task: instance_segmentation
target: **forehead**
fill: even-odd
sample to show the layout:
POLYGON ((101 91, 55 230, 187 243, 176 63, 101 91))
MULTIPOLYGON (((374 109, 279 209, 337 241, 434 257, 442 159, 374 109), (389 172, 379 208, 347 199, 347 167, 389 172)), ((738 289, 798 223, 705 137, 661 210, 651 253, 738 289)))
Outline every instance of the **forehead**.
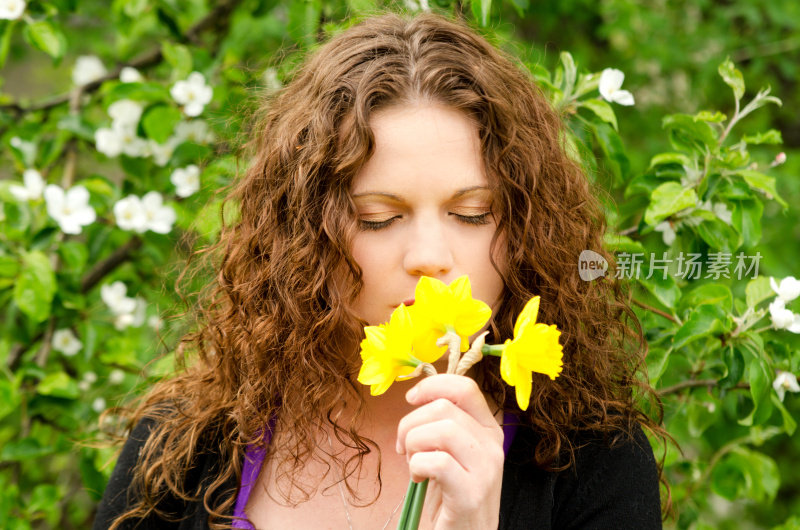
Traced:
POLYGON ((372 116, 370 123, 375 139, 374 153, 357 174, 351 186, 352 194, 358 194, 377 191, 413 192, 424 191, 429 193, 446 192, 452 193, 461 189, 479 186, 489 186, 484 168, 477 126, 462 112, 443 106, 426 104, 422 105, 394 107, 383 109, 372 116))

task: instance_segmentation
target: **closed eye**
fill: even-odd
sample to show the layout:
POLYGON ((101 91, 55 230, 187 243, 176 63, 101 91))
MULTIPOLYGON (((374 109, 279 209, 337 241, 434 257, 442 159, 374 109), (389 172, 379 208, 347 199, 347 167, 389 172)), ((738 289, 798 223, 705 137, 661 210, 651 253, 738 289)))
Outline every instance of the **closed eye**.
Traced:
MULTIPOLYGON (((455 216, 461 223, 472 225, 485 225, 490 223, 487 218, 492 212, 486 212, 482 214, 473 216, 468 216, 452 213, 449 214, 455 216)), ((393 223, 395 219, 401 218, 401 215, 397 215, 385 220, 377 221, 359 220, 361 230, 379 230, 387 227, 393 223)))

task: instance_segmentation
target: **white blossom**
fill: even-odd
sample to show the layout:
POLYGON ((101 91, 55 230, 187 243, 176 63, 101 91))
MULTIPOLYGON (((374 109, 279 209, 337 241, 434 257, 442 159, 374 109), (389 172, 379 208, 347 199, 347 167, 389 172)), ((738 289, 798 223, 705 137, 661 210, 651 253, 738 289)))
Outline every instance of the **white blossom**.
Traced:
POLYGON ((111 310, 116 315, 131 313, 136 309, 136 301, 132 298, 126 296, 127 288, 123 282, 119 281, 101 286, 101 298, 111 310))
POLYGON ((92 371, 87 371, 83 376, 83 380, 91 384, 95 383, 97 381, 97 377, 96 373, 92 371))
POLYGON ((77 384, 79 390, 83 392, 87 392, 90 388, 91 384, 87 381, 83 380, 77 384))
POLYGON ((169 179, 176 188, 176 194, 180 197, 186 197, 190 196, 199 190, 200 186, 200 170, 196 165, 192 164, 184 168, 179 168, 174 170, 169 179))
POLYGON ((204 144, 212 142, 215 138, 214 134, 210 131, 206 122, 202 120, 193 120, 191 121, 183 121, 177 124, 174 133, 174 137, 181 142, 187 140, 196 143, 204 144))
POLYGON ((140 72, 136 68, 128 66, 126 66, 121 69, 119 78, 121 82, 126 83, 133 83, 145 81, 140 72))
POLYGON ((121 369, 115 369, 110 372, 108 379, 109 383, 113 385, 117 385, 121 384, 124 380, 125 374, 121 369))
POLYGON ((141 234, 147 230, 147 216, 140 198, 134 195, 131 195, 116 202, 113 208, 113 211, 117 226, 122 229, 134 231, 141 234))
POLYGON ((102 413, 106 408, 106 400, 101 397, 97 397, 92 403, 92 409, 97 413, 102 413))
POLYGON ((605 68, 601 74, 599 82, 599 91, 602 97, 609 102, 614 102, 626 106, 634 105, 634 97, 629 91, 621 89, 625 76, 623 72, 617 69, 609 68, 605 68))
POLYGON ((721 202, 713 203, 710 201, 705 201, 698 204, 696 208, 708 211, 713 213, 722 221, 729 225, 732 223, 732 212, 728 208, 726 204, 721 202))
POLYGON ((161 167, 165 166, 171 158, 176 148, 180 141, 177 137, 173 136, 168 139, 164 144, 159 144, 153 140, 149 140, 148 143, 149 152, 156 164, 161 167))
POLYGON ((793 333, 800 333, 800 314, 795 314, 790 310, 785 308, 785 302, 780 298, 776 298, 769 306, 769 310, 773 326, 776 329, 785 329, 793 333))
POLYGON ((23 186, 13 185, 9 188, 11 193, 19 200, 24 201, 37 200, 41 198, 45 186, 45 182, 40 173, 34 169, 26 169, 23 174, 23 186))
POLYGON ((156 315, 152 315, 147 319, 147 323, 152 329, 156 331, 160 330, 163 324, 163 322, 161 318, 160 318, 156 315))
POLYGON ((154 191, 150 191, 141 198, 147 220, 147 228, 152 231, 157 233, 166 234, 172 230, 172 226, 176 219, 176 213, 171 207, 163 205, 163 198, 160 193, 154 191))
POLYGON ((129 127, 120 127, 117 129, 120 138, 122 153, 132 157, 140 157, 147 156, 150 154, 148 142, 136 134, 135 127, 129 127))
POLYGON ((790 302, 799 296, 800 296, 800 282, 792 276, 790 276, 781 280, 780 284, 778 285, 774 277, 770 277, 770 285, 774 291, 784 304, 790 302))
MULTIPOLYGON (((269 67, 265 69, 263 76, 266 91, 270 93, 275 92, 280 89, 281 89, 283 85, 278 77, 277 69, 274 67, 269 67)), ((416 9, 412 9, 414 10, 419 9, 415 2, 416 9)))
POLYGON ((800 392, 800 385, 795 374, 783 371, 778 371, 777 375, 773 382, 773 387, 781 401, 783 401, 787 390, 795 393, 800 392))
POLYGON ((89 192, 85 187, 78 185, 71 188, 66 192, 59 186, 51 184, 44 189, 44 196, 48 215, 58 223, 62 231, 67 234, 80 234, 83 226, 91 224, 96 218, 96 212, 89 204, 89 192))
POLYGON ((204 76, 198 72, 192 72, 185 81, 179 81, 174 84, 170 92, 173 98, 178 104, 183 106, 184 113, 188 116, 194 117, 201 114, 205 105, 211 101, 213 94, 212 88, 206 85, 204 76))
POLYGON ((101 60, 97 57, 93 55, 84 55, 77 58, 72 74, 72 79, 75 85, 80 86, 86 85, 99 79, 106 75, 107 71, 101 60))
POLYGON ((117 130, 109 128, 100 128, 95 133, 95 146, 98 151, 110 158, 113 158, 120 155, 123 149, 123 141, 122 134, 117 130))
POLYGON ((77 338, 70 329, 59 329, 53 333, 51 345, 53 349, 61 352, 67 356, 73 356, 79 352, 83 348, 83 344, 77 338))
POLYGON ((11 20, 19 19, 25 10, 26 6, 26 2, 23 0, 0 0, 0 19, 11 20))
POLYGON ((108 113, 114 122, 114 126, 125 127, 135 127, 138 123, 143 112, 142 105, 132 100, 126 99, 115 101, 108 108, 108 113))
POLYGON ((114 324, 116 329, 121 331, 129 327, 140 327, 145 323, 146 317, 146 303, 144 299, 137 297, 134 301, 134 309, 128 313, 120 314, 115 319, 114 324))
POLYGON ((667 246, 671 246, 674 242, 676 238, 676 232, 673 227, 670 221, 665 220, 654 227, 654 231, 662 232, 662 237, 663 241, 667 246))
POLYGON ((10 145, 21 152, 27 165, 33 165, 33 162, 36 156, 36 144, 33 142, 23 140, 15 135, 9 140, 10 145))

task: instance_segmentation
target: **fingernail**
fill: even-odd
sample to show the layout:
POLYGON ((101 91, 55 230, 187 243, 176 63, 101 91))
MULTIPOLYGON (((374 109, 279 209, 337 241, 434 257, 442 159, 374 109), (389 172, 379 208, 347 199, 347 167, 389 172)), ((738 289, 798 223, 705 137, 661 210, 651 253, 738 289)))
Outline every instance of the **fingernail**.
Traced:
POLYGON ((418 390, 416 386, 407 392, 407 393, 406 397, 407 401, 412 401, 416 396, 418 392, 418 390))

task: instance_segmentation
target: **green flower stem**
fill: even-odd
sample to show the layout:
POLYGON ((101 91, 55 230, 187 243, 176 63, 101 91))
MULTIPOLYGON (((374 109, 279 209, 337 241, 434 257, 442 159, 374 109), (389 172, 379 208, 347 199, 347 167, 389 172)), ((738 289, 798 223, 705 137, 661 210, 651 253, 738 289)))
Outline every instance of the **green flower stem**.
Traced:
POLYGON ((497 356, 500 357, 505 348, 505 344, 501 344, 497 345, 484 345, 481 350, 481 352, 484 356, 487 355, 497 356))
POLYGON ((424 502, 427 490, 429 479, 427 479, 416 485, 412 501, 410 507, 406 523, 405 530, 416 530, 418 529, 424 502))
POLYGON ((413 502, 418 484, 412 480, 410 480, 408 488, 405 497, 403 508, 401 512, 397 528, 397 530, 406 530, 407 524, 412 502, 413 502))

